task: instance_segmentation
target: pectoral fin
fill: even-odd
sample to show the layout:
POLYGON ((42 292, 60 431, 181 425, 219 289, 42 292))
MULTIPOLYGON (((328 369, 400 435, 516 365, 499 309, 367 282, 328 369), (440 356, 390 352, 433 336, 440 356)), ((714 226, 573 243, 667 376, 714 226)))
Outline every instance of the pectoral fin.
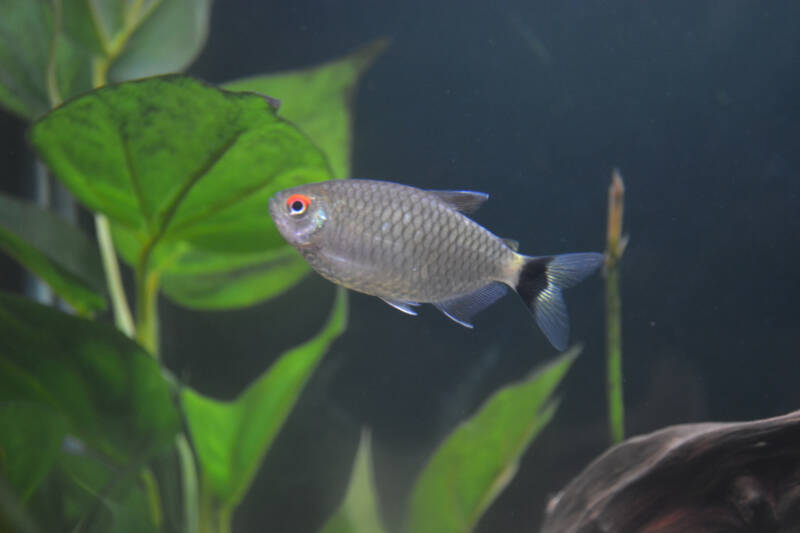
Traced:
POLYGON ((498 282, 494 282, 479 289, 471 293, 435 303, 434 304, 438 309, 451 319, 465 327, 472 328, 471 319, 479 312, 495 302, 505 294, 507 290, 507 286, 498 282))

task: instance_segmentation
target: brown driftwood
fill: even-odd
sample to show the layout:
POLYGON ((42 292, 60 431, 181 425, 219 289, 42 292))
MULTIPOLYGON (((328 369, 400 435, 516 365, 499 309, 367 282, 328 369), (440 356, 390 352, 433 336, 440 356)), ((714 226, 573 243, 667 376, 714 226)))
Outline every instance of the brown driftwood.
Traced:
POLYGON ((780 417, 741 423, 709 423, 672 426, 648 435, 632 438, 610 449, 591 464, 558 495, 550 501, 541 533, 800 533, 800 410, 780 417))

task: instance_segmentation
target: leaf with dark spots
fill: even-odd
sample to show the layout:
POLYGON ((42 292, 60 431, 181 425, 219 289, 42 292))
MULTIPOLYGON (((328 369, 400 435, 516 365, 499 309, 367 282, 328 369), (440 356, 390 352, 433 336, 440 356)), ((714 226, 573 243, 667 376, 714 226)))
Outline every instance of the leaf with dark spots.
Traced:
POLYGON ((232 279, 227 274, 285 249, 286 245, 268 216, 268 199, 279 190, 310 181, 320 181, 331 178, 326 158, 295 126, 277 116, 270 104, 258 95, 223 91, 187 77, 166 76, 106 87, 79 98, 51 112, 32 127, 30 141, 59 178, 87 206, 110 217, 118 250, 127 261, 163 275, 166 293, 183 304, 199 307, 223 307, 253 303, 250 288, 263 297, 294 283, 308 269, 295 261, 289 272, 284 269, 243 282, 233 291, 242 298, 212 295, 227 293, 223 284, 232 279), (219 283, 200 298, 181 290, 192 285, 182 275, 193 276, 199 273, 205 276, 219 272, 227 275, 205 278, 219 283))

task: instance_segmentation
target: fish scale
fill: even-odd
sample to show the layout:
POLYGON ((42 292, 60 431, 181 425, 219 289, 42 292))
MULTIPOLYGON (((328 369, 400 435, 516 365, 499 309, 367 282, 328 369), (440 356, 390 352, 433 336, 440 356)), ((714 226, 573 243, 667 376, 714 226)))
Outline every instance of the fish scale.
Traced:
POLYGON ((270 213, 281 233, 323 277, 353 290, 377 296, 406 313, 416 314, 410 307, 419 303, 432 303, 456 322, 469 327, 472 315, 501 297, 507 285, 514 288, 523 298, 550 341, 560 349, 566 345, 568 327, 561 289, 573 285, 593 272, 602 262, 602 255, 594 253, 538 257, 523 256, 463 213, 474 211, 487 199, 487 195, 465 191, 428 191, 395 183, 370 180, 337 180, 296 187, 276 194, 270 201, 270 213))

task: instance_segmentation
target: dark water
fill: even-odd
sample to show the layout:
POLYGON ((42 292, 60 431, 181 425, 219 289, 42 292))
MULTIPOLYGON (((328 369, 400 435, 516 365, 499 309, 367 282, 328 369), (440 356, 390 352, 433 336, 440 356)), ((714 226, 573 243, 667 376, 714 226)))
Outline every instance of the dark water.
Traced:
MULTIPOLYGON (((524 252, 537 254, 603 249, 606 191, 612 167, 620 167, 627 183, 626 227, 632 238, 623 263, 625 386, 631 435, 676 422, 762 418, 800 408, 797 340, 800 336, 798 249, 800 230, 800 65, 800 4, 793 0, 761 2, 739 0, 650 2, 371 2, 218 0, 206 49, 190 72, 211 82, 325 62, 377 37, 390 36, 391 46, 364 79, 356 104, 353 176, 393 180, 428 188, 463 188, 489 192, 493 197, 475 218, 497 234, 518 239, 524 252)), ((324 361, 235 519, 244 532, 277 523, 271 531, 314 532, 336 505, 345 485, 360 426, 373 427, 380 497, 387 523, 398 522, 413 479, 436 444, 489 394, 555 355, 520 302, 511 295, 478 317, 474 332, 458 327, 430 307, 414 318, 398 313, 376 299, 353 294, 350 328, 324 361)), ((574 338, 586 346, 561 390, 563 402, 554 422, 526 454, 517 477, 483 519, 479 532, 536 531, 546 499, 606 446, 601 282, 598 276, 567 293, 574 338)), ((164 354, 169 366, 203 392, 230 398, 269 365, 271 355, 304 339, 322 324, 333 295, 331 284, 311 276, 298 287, 269 304, 233 313, 190 313, 163 301, 164 354)), ((3 262, 3 287, 19 285, 17 271, 3 262)), ((23 164, 18 146, 8 164, 23 164)), ((22 126, 3 116, 11 132, 22 126)))

